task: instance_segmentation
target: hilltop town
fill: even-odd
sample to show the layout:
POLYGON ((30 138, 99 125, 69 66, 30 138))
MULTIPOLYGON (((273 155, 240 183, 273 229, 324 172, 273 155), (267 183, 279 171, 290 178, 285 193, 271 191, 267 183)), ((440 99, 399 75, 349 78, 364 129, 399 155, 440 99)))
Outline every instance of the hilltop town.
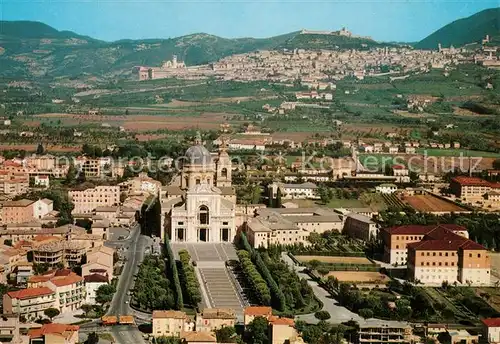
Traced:
MULTIPOLYGON (((229 343, 242 344, 500 343, 500 116, 500 46, 495 32, 461 45, 437 44, 434 49, 418 49, 408 44, 382 43, 343 28, 335 31, 301 30, 272 44, 248 39, 248 45, 265 47, 193 58, 173 50, 171 60, 131 59, 126 67, 94 72, 106 63, 82 73, 72 64, 58 77, 34 77, 16 64, 0 85, 0 280, 2 297, 1 340, 15 344, 135 343, 184 344, 229 343)), ((93 44, 100 49, 131 49, 146 56, 164 41, 107 43, 55 30, 54 37, 25 38, 37 48, 59 42, 75 45, 73 57, 93 44)), ((46 52, 16 52, 14 60, 36 71, 49 70, 51 62, 32 55, 46 52)), ((218 39, 201 33, 173 40, 185 44, 218 39)))

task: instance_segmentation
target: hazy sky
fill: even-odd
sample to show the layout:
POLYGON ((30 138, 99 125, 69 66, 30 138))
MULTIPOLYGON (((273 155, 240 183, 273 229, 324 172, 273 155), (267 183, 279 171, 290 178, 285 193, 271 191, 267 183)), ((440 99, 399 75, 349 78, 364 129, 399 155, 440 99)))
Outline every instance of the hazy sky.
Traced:
POLYGON ((356 34, 372 36, 375 40, 394 41, 418 41, 442 26, 459 18, 466 17, 486 8, 500 7, 500 0, 464 0, 460 1, 440 0, 324 0, 320 1, 304 0, 300 1, 262 0, 233 1, 227 0, 210 1, 204 0, 68 0, 0 0, 0 17, 4 20, 34 20, 43 22, 52 26, 59 30, 69 30, 82 34, 109 41, 125 38, 165 38, 200 32, 204 32, 225 37, 266 37, 303 29, 335 30, 345 26, 356 34))

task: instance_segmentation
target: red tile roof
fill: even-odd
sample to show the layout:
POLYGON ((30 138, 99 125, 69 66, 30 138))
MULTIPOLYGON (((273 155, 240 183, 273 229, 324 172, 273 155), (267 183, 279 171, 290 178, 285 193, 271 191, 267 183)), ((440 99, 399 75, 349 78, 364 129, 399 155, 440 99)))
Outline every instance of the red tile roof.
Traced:
POLYGON ((402 165, 393 165, 392 168, 395 169, 406 169, 406 166, 402 165))
POLYGON ((106 283, 108 282, 108 278, 105 276, 98 274, 90 274, 92 275, 88 275, 84 276, 85 282, 88 283, 97 283, 102 282, 106 283))
POLYGON ((272 315, 269 319, 269 323, 273 325, 287 325, 292 327, 296 326, 295 325, 294 319, 288 318, 284 318, 273 316, 272 315))
POLYGON ((47 287, 41 287, 37 288, 31 288, 23 289, 18 291, 14 291, 8 292, 8 294, 11 298, 20 299, 28 299, 47 295, 54 294, 54 291, 47 287))
POLYGON ((244 313, 245 315, 256 316, 264 316, 266 317, 272 315, 272 309, 271 307, 261 306, 249 306, 244 309, 244 313))
POLYGON ((30 338, 38 338, 42 337, 47 334, 58 334, 67 338, 71 333, 79 330, 79 326, 54 323, 50 324, 44 324, 41 328, 35 329, 30 329, 28 333, 30 338))
POLYGON ((392 235, 425 235, 429 233, 437 228, 443 228, 452 231, 468 231, 465 227, 453 224, 440 224, 436 225, 405 225, 393 227, 385 228, 385 231, 392 235))
POLYGON ((65 276, 58 276, 51 279, 50 282, 54 284, 57 287, 65 286, 77 283, 83 281, 83 277, 73 274, 71 275, 65 276))
POLYGON ((488 327, 500 327, 500 318, 485 318, 487 319, 482 319, 483 324, 484 324, 488 327))
POLYGON ((463 186, 490 186, 489 182, 480 178, 474 177, 459 176, 454 178, 451 180, 463 186))

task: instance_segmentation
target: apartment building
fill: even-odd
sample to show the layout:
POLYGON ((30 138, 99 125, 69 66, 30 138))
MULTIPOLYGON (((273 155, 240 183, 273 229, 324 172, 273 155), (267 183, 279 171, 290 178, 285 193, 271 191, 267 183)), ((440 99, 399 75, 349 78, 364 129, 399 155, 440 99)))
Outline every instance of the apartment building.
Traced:
POLYGON ((56 293, 51 289, 47 287, 39 287, 37 288, 29 288, 16 291, 7 292, 3 297, 3 305, 4 313, 9 314, 15 314, 26 317, 29 320, 34 320, 40 317, 44 317, 44 310, 50 308, 54 308, 56 301, 56 293))
POLYGON ((406 225, 388 228, 383 229, 380 233, 381 238, 384 244, 384 261, 394 265, 406 265, 408 254, 407 245, 412 243, 419 242, 423 239, 425 235, 439 228, 448 230, 458 235, 468 238, 468 234, 467 229, 461 226, 448 224, 442 224, 440 225, 432 225, 428 226, 416 225, 406 225))
POLYGON ((54 238, 48 240, 44 240, 42 244, 34 246, 32 251, 33 255, 33 262, 37 264, 46 264, 53 269, 61 264, 66 267, 69 266, 80 265, 87 252, 87 247, 84 243, 68 241, 66 239, 54 238))
POLYGON ((104 276, 110 281, 114 278, 113 272, 114 262, 113 258, 115 250, 105 246, 100 246, 95 248, 91 249, 87 252, 87 263, 82 266, 82 276, 90 275, 96 273, 100 274, 104 276))
POLYGON ((269 323, 270 343, 273 344, 304 344, 304 342, 295 328, 295 323, 293 319, 289 318, 283 318, 272 316, 268 318, 269 323))
POLYGON ((3 194, 13 196, 19 195, 23 194, 27 192, 29 188, 29 176, 27 173, 19 172, 12 171, 0 170, 0 194, 3 194))
POLYGON ((30 222, 34 219, 34 205, 35 201, 24 199, 14 201, 8 201, 0 203, 0 210, 1 214, 0 219, 0 224, 14 224, 30 222))
POLYGON ((482 324, 482 330, 483 338, 488 342, 486 343, 495 344, 500 343, 500 318, 487 318, 481 320, 482 324))
POLYGON ((479 244, 473 241, 456 234, 445 228, 439 227, 425 234, 421 241, 408 244, 408 278, 411 280, 417 280, 424 284, 431 285, 439 285, 443 282, 453 283, 456 281, 463 284, 476 285, 489 285, 491 280, 490 271, 490 255, 486 248, 479 244))
POLYGON ((234 310, 230 309, 214 308, 206 308, 196 315, 196 331, 201 332, 212 332, 223 327, 234 327, 236 320, 236 316, 234 310))
POLYGON ((452 179, 450 183, 450 188, 453 194, 459 198, 466 200, 478 200, 482 199, 489 193, 493 191, 500 191, 500 183, 491 183, 487 181, 480 178, 474 177, 459 176, 452 179))
POLYGON ((54 291, 56 295, 56 299, 54 305, 57 308, 62 312, 78 310, 85 301, 85 285, 84 278, 74 273, 71 273, 66 276, 54 276, 46 282, 46 286, 54 291))
POLYGON ((375 240, 378 238, 379 230, 378 225, 367 216, 360 214, 355 213, 351 213, 346 216, 343 231, 345 233, 351 237, 360 239, 366 241, 375 240))
POLYGON ((98 186, 82 190, 75 190, 69 191, 69 197, 75 206, 73 212, 75 214, 91 214, 96 208, 106 206, 117 206, 120 202, 120 186, 98 186))
POLYGON ((0 318, 0 337, 2 342, 14 344, 29 344, 29 337, 20 334, 20 325, 19 316, 14 314, 3 314, 0 318))
POLYGON ((194 322, 187 316, 185 312, 172 310, 157 310, 153 311, 152 318, 152 335, 155 337, 167 336, 168 337, 172 336, 176 337, 180 337, 183 332, 190 332, 194 330, 194 322))
POLYGON ((244 309, 244 325, 246 326, 252 322, 256 317, 263 317, 267 319, 269 319, 272 315, 272 309, 271 307, 263 306, 249 306, 244 309))
POLYGON ((0 265, 1 269, 0 278, 0 283, 7 283, 9 275, 16 270, 17 266, 22 262, 26 262, 26 252, 23 250, 19 250, 9 246, 4 245, 0 245, 0 265))
POLYGON ((79 342, 79 326, 75 325, 71 325, 54 323, 45 324, 40 328, 33 328, 28 331, 28 335, 30 339, 30 344, 75 344, 79 342))
POLYGON ((369 319, 360 325, 356 340, 356 344, 374 344, 383 343, 406 344, 412 343, 412 327, 408 324, 397 322, 382 321, 374 319, 369 319))
POLYGON ((307 182, 306 183, 296 184, 274 183, 269 186, 271 189, 273 197, 276 198, 277 196, 278 188, 280 191, 282 199, 318 199, 317 190, 318 188, 315 183, 307 182))
POLYGON ((85 304, 89 304, 92 305, 96 304, 96 293, 100 286, 105 285, 109 282, 107 277, 101 274, 95 273, 88 275, 84 275, 85 285, 85 304))

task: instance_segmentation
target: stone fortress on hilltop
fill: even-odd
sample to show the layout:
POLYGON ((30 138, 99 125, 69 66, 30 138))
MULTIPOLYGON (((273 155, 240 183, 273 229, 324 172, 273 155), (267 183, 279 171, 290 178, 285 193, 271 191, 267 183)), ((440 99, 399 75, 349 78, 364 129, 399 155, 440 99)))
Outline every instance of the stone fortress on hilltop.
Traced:
POLYGON ((300 33, 300 34, 315 35, 323 35, 342 36, 352 38, 356 38, 372 40, 373 39, 369 36, 362 36, 351 34, 353 33, 343 26, 343 28, 337 31, 322 31, 302 29, 300 33))

